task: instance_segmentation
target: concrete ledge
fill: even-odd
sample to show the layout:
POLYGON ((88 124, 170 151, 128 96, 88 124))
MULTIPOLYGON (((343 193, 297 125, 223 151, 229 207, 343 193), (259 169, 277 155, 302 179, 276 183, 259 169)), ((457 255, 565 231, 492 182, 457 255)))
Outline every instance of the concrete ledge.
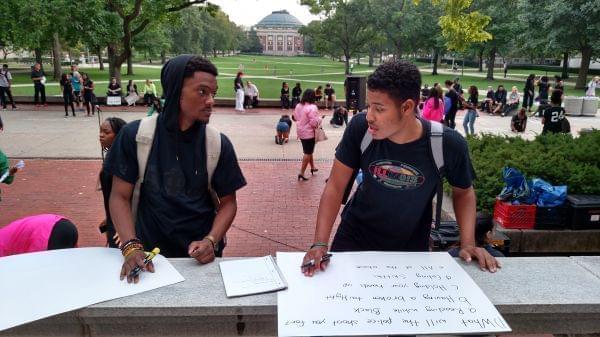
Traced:
MULTIPOLYGON (((259 107, 268 108, 280 108, 280 99, 260 99, 259 103, 259 107)), ((231 107, 235 106, 235 98, 216 98, 215 106, 223 107, 224 106, 231 107)), ((14 96, 15 103, 20 104, 34 104, 34 96, 14 96)), ((63 100, 62 96, 56 96, 47 96, 46 100, 48 104, 63 104, 63 100)), ((103 106, 106 102, 106 97, 102 96, 98 96, 96 99, 96 103, 103 106)), ((325 108, 324 101, 317 102, 318 108, 325 108)), ((340 100, 336 103, 341 105, 345 104, 345 100, 340 100)), ((137 104, 143 104, 143 97, 137 101, 137 104)))
MULTIPOLYGON (((137 295, 105 302, 79 310, 52 317, 2 332, 1 336, 277 336, 276 293, 230 299, 226 298, 217 262, 202 266, 189 259, 171 259, 172 264, 187 278, 185 282, 137 295)), ((497 274, 482 272, 473 264, 460 263, 495 305, 516 333, 592 334, 600 332, 600 277, 589 270, 600 271, 600 257, 547 257, 543 258, 501 258, 502 268, 497 274)))
POLYGON ((600 253, 600 230, 534 230, 506 229, 500 226, 496 226, 498 231, 508 236, 511 240, 511 253, 520 254, 595 254, 600 253))

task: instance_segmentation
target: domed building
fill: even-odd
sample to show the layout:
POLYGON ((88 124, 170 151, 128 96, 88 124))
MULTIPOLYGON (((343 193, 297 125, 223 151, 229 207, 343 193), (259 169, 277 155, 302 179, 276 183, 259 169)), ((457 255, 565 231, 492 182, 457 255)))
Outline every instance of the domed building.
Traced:
POLYGON ((268 15, 255 25, 255 30, 263 48, 263 54, 268 55, 278 55, 293 56, 303 53, 304 43, 303 37, 297 32, 303 25, 298 19, 285 10, 275 11, 268 15))

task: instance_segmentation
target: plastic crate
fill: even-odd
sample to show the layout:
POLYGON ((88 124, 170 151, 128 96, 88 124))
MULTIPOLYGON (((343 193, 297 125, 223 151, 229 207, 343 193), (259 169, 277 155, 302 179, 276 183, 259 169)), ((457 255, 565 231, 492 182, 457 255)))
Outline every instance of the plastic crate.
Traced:
POLYGON ((567 221, 571 229, 575 230, 596 229, 600 229, 600 195, 567 195, 568 215, 567 221))
POLYGON ((494 209, 494 214, 493 219, 504 228, 511 229, 533 229, 535 224, 536 206, 534 205, 515 205, 497 200, 494 209))
POLYGON ((562 206, 554 207, 539 207, 539 205, 536 209, 536 213, 534 229, 560 230, 565 229, 566 223, 566 207, 562 206))

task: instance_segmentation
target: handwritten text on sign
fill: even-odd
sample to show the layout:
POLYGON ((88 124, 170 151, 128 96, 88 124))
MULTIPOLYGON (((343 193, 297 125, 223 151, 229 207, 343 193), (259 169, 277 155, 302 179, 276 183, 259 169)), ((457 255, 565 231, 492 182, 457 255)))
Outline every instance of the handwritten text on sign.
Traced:
POLYGON ((463 269, 446 253, 411 253, 367 252, 334 254, 326 271, 309 278, 299 271, 304 253, 279 253, 276 260, 288 283, 288 290, 278 293, 278 336, 353 335, 470 333, 509 332, 510 328, 484 294, 463 269))

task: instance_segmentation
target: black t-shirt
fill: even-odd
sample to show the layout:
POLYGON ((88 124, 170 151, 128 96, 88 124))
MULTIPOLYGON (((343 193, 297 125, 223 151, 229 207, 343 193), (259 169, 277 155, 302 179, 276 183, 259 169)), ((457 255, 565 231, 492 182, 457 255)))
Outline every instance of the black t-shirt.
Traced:
POLYGON ((281 88, 281 96, 284 97, 289 97, 289 88, 281 88))
POLYGON ((89 80, 85 80, 83 84, 84 88, 84 93, 87 95, 93 94, 94 86, 94 85, 93 81, 88 79, 89 80))
MULTIPOLYGON (((38 70, 32 70, 31 73, 31 78, 40 78, 45 76, 45 74, 40 68, 39 72, 38 70)), ((41 80, 34 80, 34 83, 37 84, 41 84, 41 80)))
POLYGON ((525 114, 522 119, 520 118, 519 118, 518 114, 513 116, 511 121, 514 126, 514 127, 518 132, 522 132, 524 131, 524 127, 527 120, 527 116, 525 114))
MULTIPOLYGON (((432 200, 439 182, 437 169, 431 155, 431 149, 429 141, 425 134, 425 123, 423 136, 418 140, 404 144, 397 144, 387 140, 374 140, 362 155, 360 148, 361 141, 368 127, 365 114, 357 114, 352 120, 345 132, 337 148, 335 158, 346 166, 356 169, 362 169, 364 179, 342 212, 342 223, 339 227, 337 236, 347 238, 356 243, 355 250, 414 251, 424 251, 428 249, 432 215, 432 200)), ((463 137, 455 131, 444 127, 443 148, 447 180, 453 187, 466 188, 471 187, 475 174, 470 159, 467 144, 463 137)))
POLYGON ((549 84, 546 82, 540 82, 538 83, 539 89, 539 95, 540 99, 547 100, 548 98, 549 84))
POLYGON ((294 87, 292 90, 292 96, 295 97, 299 98, 300 97, 302 93, 302 89, 298 87, 294 87))
POLYGON ((542 133, 552 132, 553 133, 557 133, 562 132, 562 122, 565 117, 565 111, 563 107, 558 106, 556 107, 552 107, 545 109, 543 115, 544 119, 544 123, 542 133))
POLYGON ((507 94, 505 90, 498 90, 497 92, 496 90, 495 96, 494 98, 495 102, 505 104, 506 102, 506 96, 507 94))
MULTIPOLYGON (((208 188, 208 178, 205 160, 206 156, 205 139, 205 125, 178 134, 177 148, 172 153, 158 154, 157 148, 158 138, 154 137, 153 148, 149 155, 144 183, 141 188, 136 227, 136 234, 142 241, 146 249, 150 250, 156 246, 160 247, 162 254, 169 257, 186 257, 189 244, 193 241, 202 239, 211 230, 215 214, 215 209, 208 188), (170 165, 175 168, 163 171, 160 161, 169 158, 176 160, 175 152, 180 154, 178 158, 179 165, 170 165)), ((119 133, 107 156, 104 166, 106 172, 134 185, 138 177, 137 145, 135 139, 140 120, 127 124, 119 133)), ((230 195, 247 184, 238 164, 234 149, 228 138, 221 134, 221 154, 212 179, 213 189, 219 197, 230 195)))
POLYGON ((67 96, 72 95, 73 89, 72 85, 70 80, 64 80, 64 82, 61 78, 60 83, 61 87, 62 85, 63 91, 63 96, 67 96))
POLYGON ((489 90, 486 95, 486 99, 489 99, 494 100, 495 96, 495 94, 493 90, 489 90))
POLYGON ((234 81, 234 91, 237 91, 239 89, 244 89, 243 82, 241 78, 236 78, 234 81))
POLYGON ((458 95, 456 91, 452 89, 450 89, 445 95, 445 96, 450 98, 451 104, 449 112, 456 112, 458 109, 458 105, 457 107, 458 101, 458 95))
POLYGON ((324 94, 329 98, 327 99, 331 99, 333 94, 335 94, 335 90, 332 88, 325 88, 324 90, 324 94))

